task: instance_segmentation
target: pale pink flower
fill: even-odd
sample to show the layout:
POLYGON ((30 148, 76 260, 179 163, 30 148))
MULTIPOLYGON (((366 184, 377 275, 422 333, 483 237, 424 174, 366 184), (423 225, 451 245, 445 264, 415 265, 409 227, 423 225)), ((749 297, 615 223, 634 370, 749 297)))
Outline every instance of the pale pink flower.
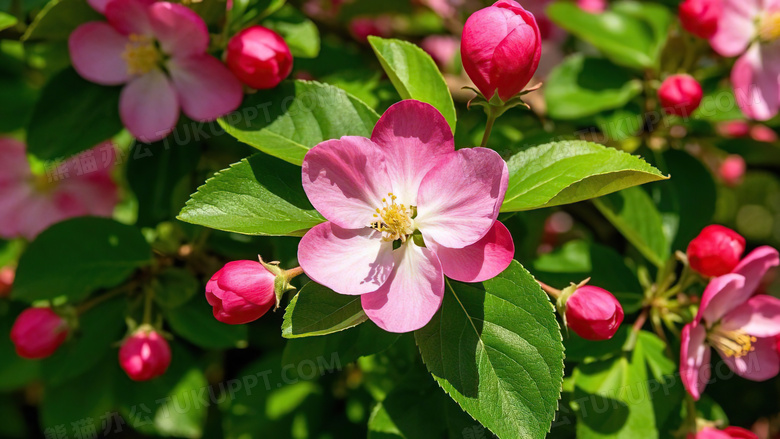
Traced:
POLYGON ((762 294, 754 295, 762 278, 769 268, 780 264, 777 250, 764 246, 756 249, 743 259, 731 273, 712 279, 704 292, 699 310, 694 321, 683 328, 682 336, 680 372, 684 386, 693 397, 698 400, 711 377, 710 360, 710 347, 714 348, 730 369, 740 376, 755 381, 767 380, 777 375, 780 370, 780 357, 776 345, 776 337, 780 332, 780 299, 762 294))
POLYGON ((93 216, 110 217, 118 200, 118 190, 110 175, 114 162, 114 150, 109 142, 67 160, 57 166, 47 170, 46 174, 36 175, 32 173, 27 158, 25 145, 17 140, 6 138, 0 138, 0 185, 0 237, 7 238, 23 237, 32 239, 51 225, 69 218, 88 215, 93 216), (107 151, 111 156, 104 156, 107 151))
POLYGON ((767 120, 774 116, 780 108, 780 47, 777 42, 780 37, 780 0, 723 0, 723 11, 718 22, 717 32, 709 39, 711 46, 721 55, 727 57, 740 56, 731 71, 731 80, 739 106, 745 115, 755 120, 767 120))
POLYGON ((313 228, 303 237, 298 250, 299 264, 310 278, 342 294, 360 295, 363 308, 370 319, 383 329, 393 332, 413 331, 427 324, 441 305, 445 284, 444 275, 463 282, 478 282, 492 278, 505 269, 512 260, 514 249, 512 238, 505 226, 496 220, 508 183, 507 165, 496 152, 483 148, 454 149, 453 135, 445 119, 434 107, 418 101, 406 100, 391 106, 378 121, 370 139, 350 136, 320 143, 307 153, 302 166, 303 186, 310 201, 328 221, 313 228))
POLYGON ((193 11, 182 5, 150 0, 111 0, 105 7, 106 22, 91 22, 81 25, 69 37, 69 49, 72 62, 77 72, 87 80, 104 85, 126 84, 121 93, 119 107, 121 119, 129 131, 138 139, 148 142, 162 139, 172 131, 179 117, 179 108, 192 119, 199 121, 209 121, 234 110, 239 106, 243 95, 241 84, 221 62, 206 52, 209 44, 209 35, 205 22, 193 11))

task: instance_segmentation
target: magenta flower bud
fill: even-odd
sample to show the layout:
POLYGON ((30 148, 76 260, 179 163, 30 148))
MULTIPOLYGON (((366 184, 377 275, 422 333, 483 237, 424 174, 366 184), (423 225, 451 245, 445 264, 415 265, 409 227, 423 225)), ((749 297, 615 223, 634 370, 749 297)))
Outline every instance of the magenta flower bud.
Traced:
POLYGON ((287 44, 280 36, 270 29, 256 25, 243 30, 232 37, 228 43, 226 53, 226 65, 241 82, 255 89, 267 89, 274 88, 291 73, 293 62, 293 57, 287 44))
POLYGON ((720 0, 685 0, 680 4, 678 12, 683 28, 692 34, 704 39, 709 39, 715 34, 718 28, 718 22, 722 14, 723 8, 720 0))
POLYGON ((18 316, 11 330, 10 337, 19 356, 28 359, 39 359, 47 357, 53 354, 66 339, 68 335, 68 323, 50 308, 28 308, 18 316))
POLYGON ((690 267, 694 270, 708 277, 720 276, 730 273, 740 263, 741 257, 745 249, 746 239, 733 230, 720 225, 709 225, 702 230, 699 235, 690 242, 687 249, 687 254, 690 267))
POLYGON ((461 52, 464 69, 484 97, 489 100, 496 94, 505 102, 523 90, 533 76, 538 66, 541 55, 541 35, 534 16, 512 0, 501 0, 488 7, 480 10, 471 15, 466 22, 463 30, 461 52))
POLYGON ((732 154, 725 158, 718 169, 718 173, 722 181, 728 186, 736 186, 740 184, 746 171, 746 162, 740 155, 732 154))
POLYGON ((618 301, 610 292, 598 287, 586 285, 578 288, 565 302, 565 313, 567 326, 584 339, 597 341, 610 339, 615 334, 623 320, 624 314, 622 307, 618 301))
POLYGON ((606 0, 577 0, 576 3, 579 8, 586 12, 593 14, 598 14, 603 12, 606 10, 607 4, 606 0))
POLYGON ((257 261, 243 260, 226 263, 224 267, 214 274, 206 286, 206 297, 208 302, 213 308, 214 317, 221 322, 229 324, 244 324, 256 320, 264 315, 276 303, 275 286, 275 280, 276 276, 257 261))
POLYGON ((703 93, 701 86, 692 76, 685 74, 674 74, 665 79, 659 88, 658 93, 661 105, 667 114, 684 117, 688 116, 699 107, 702 99, 703 93))
POLYGON ((156 330, 143 326, 124 341, 119 351, 119 364, 131 380, 138 381, 147 381, 162 375, 167 369, 171 360, 171 351, 168 343, 156 330))

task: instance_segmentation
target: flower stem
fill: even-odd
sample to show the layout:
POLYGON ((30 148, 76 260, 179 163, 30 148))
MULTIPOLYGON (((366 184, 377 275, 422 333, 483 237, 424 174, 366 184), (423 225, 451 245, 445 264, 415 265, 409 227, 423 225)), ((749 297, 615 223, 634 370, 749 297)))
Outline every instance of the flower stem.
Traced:
POLYGON ((304 273, 300 266, 297 267, 287 270, 285 270, 285 275, 288 280, 292 279, 304 273))
POLYGON ((488 116, 485 131, 481 143, 481 147, 486 147, 494 124, 496 119, 497 119, 497 115, 491 106, 488 112, 488 116))
POLYGON ((153 304, 152 304, 154 293, 151 288, 147 288, 145 292, 144 310, 143 317, 143 325, 151 325, 152 321, 152 308, 153 304))
POLYGON ((77 313, 81 314, 87 311, 97 305, 103 302, 120 295, 127 293, 131 291, 138 286, 138 281, 133 281, 123 285, 114 289, 110 290, 106 293, 91 300, 83 303, 77 307, 77 313))
POLYGON ((644 325, 648 317, 649 312, 649 308, 645 307, 642 311, 633 325, 631 331, 626 342, 623 347, 623 352, 628 352, 633 351, 637 341, 638 334, 644 325))

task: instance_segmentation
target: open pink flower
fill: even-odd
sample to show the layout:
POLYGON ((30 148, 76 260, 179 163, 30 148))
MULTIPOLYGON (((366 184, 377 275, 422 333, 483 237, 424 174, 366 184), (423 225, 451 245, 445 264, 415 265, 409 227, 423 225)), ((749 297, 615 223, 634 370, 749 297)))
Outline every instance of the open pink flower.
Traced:
POLYGON ((723 0, 723 10, 718 22, 717 31, 709 40, 712 47, 722 56, 731 57, 741 55, 731 71, 731 79, 739 107, 746 116, 758 120, 767 120, 774 116, 780 108, 780 53, 777 42, 780 37, 780 0, 723 0))
POLYGON ((739 427, 732 426, 721 430, 711 427, 705 427, 695 434, 689 434, 686 439, 758 439, 758 436, 752 432, 739 427))
POLYGON ((114 163, 115 155, 112 143, 106 143, 67 160, 57 166, 52 166, 44 175, 36 175, 31 172, 24 143, 8 138, 0 138, 0 222, 0 237, 7 238, 23 237, 32 239, 51 225, 69 218, 86 215, 107 217, 111 216, 118 201, 118 190, 110 175, 114 163))
POLYGON ((407 99, 390 107, 377 123, 370 139, 350 136, 320 143, 307 153, 302 166, 303 186, 312 204, 328 221, 313 228, 303 237, 297 254, 301 267, 310 278, 342 294, 361 295, 362 306, 370 319, 383 329, 393 332, 413 331, 427 324, 441 305, 444 292, 444 275, 459 281, 478 282, 494 277, 506 268, 513 258, 514 246, 508 230, 496 219, 508 185, 507 165, 496 152, 483 148, 471 148, 455 151, 452 133, 443 116, 431 105, 407 99))
POLYGON ((698 400, 711 376, 710 363, 710 347, 714 348, 731 370, 741 377, 755 381, 768 380, 780 372, 780 357, 776 345, 776 337, 780 332, 780 299, 761 294, 754 295, 762 278, 769 268, 780 264, 777 250, 765 246, 758 248, 745 257, 731 273, 713 279, 705 289, 697 316, 694 321, 683 328, 681 352, 681 376, 684 386, 693 397, 698 400))
POLYGON ((91 22, 81 25, 69 37, 69 50, 74 67, 81 76, 90 81, 106 85, 126 84, 120 95, 120 115, 124 124, 135 137, 148 142, 162 139, 172 131, 179 117, 179 108, 193 120, 208 121, 235 110, 242 100, 242 85, 221 62, 206 53, 210 40, 205 22, 193 11, 182 5, 150 0, 111 0, 105 7, 106 22, 91 22))

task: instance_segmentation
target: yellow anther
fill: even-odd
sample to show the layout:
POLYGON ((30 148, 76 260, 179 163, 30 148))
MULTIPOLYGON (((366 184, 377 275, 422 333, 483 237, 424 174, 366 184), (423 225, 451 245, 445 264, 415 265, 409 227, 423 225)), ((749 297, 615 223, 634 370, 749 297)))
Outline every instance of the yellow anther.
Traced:
POLYGON ((162 58, 160 53, 151 37, 144 35, 130 34, 128 42, 121 57, 126 61, 128 74, 133 75, 142 75, 147 73, 159 65, 162 58))
POLYGON ((760 21, 759 30, 759 35, 762 40, 768 42, 773 41, 780 38, 780 12, 772 12, 762 17, 760 21))
POLYGON ((728 357, 740 358, 746 356, 756 348, 752 345, 757 341, 757 338, 739 330, 725 330, 719 327, 717 327, 708 334, 708 340, 713 347, 715 347, 728 357))
POLYGON ((394 241, 400 239, 403 243, 414 232, 413 219, 413 209, 402 204, 400 205, 395 203, 397 197, 390 193, 388 195, 391 201, 389 205, 386 198, 382 198, 383 207, 376 209, 377 214, 373 214, 377 220, 370 224, 370 227, 381 232, 383 241, 394 241))

